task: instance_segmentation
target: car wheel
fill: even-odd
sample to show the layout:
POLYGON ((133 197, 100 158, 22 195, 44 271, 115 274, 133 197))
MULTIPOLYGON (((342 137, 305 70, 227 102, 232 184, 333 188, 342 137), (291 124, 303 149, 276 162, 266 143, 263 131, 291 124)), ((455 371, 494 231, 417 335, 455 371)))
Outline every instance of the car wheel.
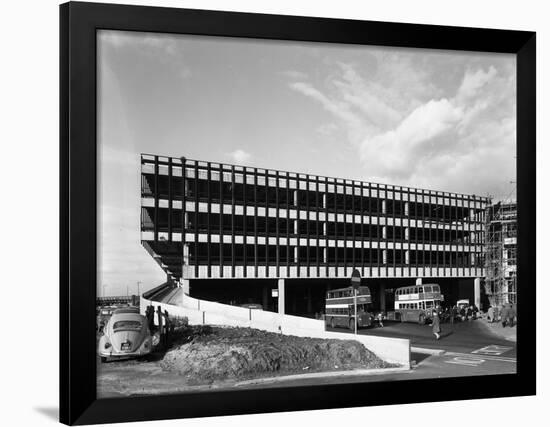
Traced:
POLYGON ((424 325, 426 323, 425 316, 424 314, 420 314, 418 322, 420 325, 424 325))
POLYGON ((330 322, 330 326, 331 328, 335 328, 335 325, 334 318, 331 318, 330 322))
POLYGON ((101 363, 105 363, 107 362, 107 358, 102 356, 101 358, 100 356, 100 359, 101 363))

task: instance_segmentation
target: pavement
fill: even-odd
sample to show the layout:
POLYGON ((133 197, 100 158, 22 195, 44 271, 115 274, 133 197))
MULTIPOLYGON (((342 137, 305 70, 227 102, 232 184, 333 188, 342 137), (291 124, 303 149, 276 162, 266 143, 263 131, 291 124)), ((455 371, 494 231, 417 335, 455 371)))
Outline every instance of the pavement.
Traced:
POLYGON ((499 322, 488 323, 490 322, 483 321, 489 331, 494 334, 506 340, 516 342, 517 340, 517 326, 509 327, 502 327, 502 324, 499 322))

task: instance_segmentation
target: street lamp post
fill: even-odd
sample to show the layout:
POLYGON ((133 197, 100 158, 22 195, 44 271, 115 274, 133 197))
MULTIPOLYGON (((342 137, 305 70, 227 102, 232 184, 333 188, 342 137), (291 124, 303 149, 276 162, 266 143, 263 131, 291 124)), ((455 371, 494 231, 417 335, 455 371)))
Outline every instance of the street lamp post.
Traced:
POLYGON ((357 291, 360 285, 361 280, 361 276, 359 271, 356 269, 354 269, 351 276, 351 283, 353 292, 354 300, 354 332, 356 336, 357 334, 357 320, 358 322, 357 315, 357 291))

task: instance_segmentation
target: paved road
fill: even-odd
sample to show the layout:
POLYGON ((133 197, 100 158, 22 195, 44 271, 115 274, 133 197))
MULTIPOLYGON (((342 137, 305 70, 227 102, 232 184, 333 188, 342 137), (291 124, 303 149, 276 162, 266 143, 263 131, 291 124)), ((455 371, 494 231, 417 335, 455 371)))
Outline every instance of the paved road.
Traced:
MULTIPOLYGON (((490 345, 510 348, 505 352, 501 352, 498 356, 516 358, 516 344, 499 337, 492 333, 483 323, 485 321, 480 319, 469 322, 460 322, 452 325, 447 323, 441 325, 442 332, 442 336, 440 340, 436 340, 432 333, 432 329, 430 325, 420 325, 413 323, 386 322, 383 328, 378 327, 374 328, 360 329, 359 333, 365 335, 373 335, 400 338, 410 338, 412 347, 418 347, 444 350, 448 352, 465 353, 470 353, 490 345)), ((354 333, 347 329, 329 329, 329 330, 354 333)), ((496 357, 499 351, 496 350, 493 352, 496 357)))
MULTIPOLYGON (((387 323, 385 327, 359 330, 360 334, 405 338, 409 338, 413 347, 445 350, 441 355, 429 355, 412 351, 411 358, 413 365, 410 371, 393 372, 370 375, 290 379, 274 378, 270 381, 239 385, 236 381, 197 386, 179 384, 176 376, 162 370, 157 361, 147 361, 133 360, 102 364, 98 363, 98 393, 103 397, 193 391, 203 391, 215 389, 283 387, 293 386, 380 381, 393 381, 428 378, 454 377, 511 373, 516 373, 516 344, 503 339, 492 333, 480 320, 451 325, 442 324, 443 338, 437 342, 431 333, 431 326, 408 323, 387 323)), ((339 332, 352 332, 345 329, 333 329, 339 332)))

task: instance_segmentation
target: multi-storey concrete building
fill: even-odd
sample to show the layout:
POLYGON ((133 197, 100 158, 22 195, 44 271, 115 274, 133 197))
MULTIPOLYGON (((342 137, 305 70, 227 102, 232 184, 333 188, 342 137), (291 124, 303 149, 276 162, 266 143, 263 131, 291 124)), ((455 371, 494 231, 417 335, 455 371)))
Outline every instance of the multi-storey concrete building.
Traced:
POLYGON ((260 303, 267 309, 310 316, 322 310, 326 289, 348 285, 352 271, 357 268, 363 279, 363 284, 369 286, 376 305, 383 309, 390 308, 394 289, 426 279, 439 283, 447 299, 470 298, 479 304, 480 282, 483 272, 484 214, 488 200, 484 197, 378 184, 352 180, 178 158, 141 155, 142 188, 141 237, 142 244, 166 272, 168 279, 178 283, 193 296, 229 303, 260 303))

